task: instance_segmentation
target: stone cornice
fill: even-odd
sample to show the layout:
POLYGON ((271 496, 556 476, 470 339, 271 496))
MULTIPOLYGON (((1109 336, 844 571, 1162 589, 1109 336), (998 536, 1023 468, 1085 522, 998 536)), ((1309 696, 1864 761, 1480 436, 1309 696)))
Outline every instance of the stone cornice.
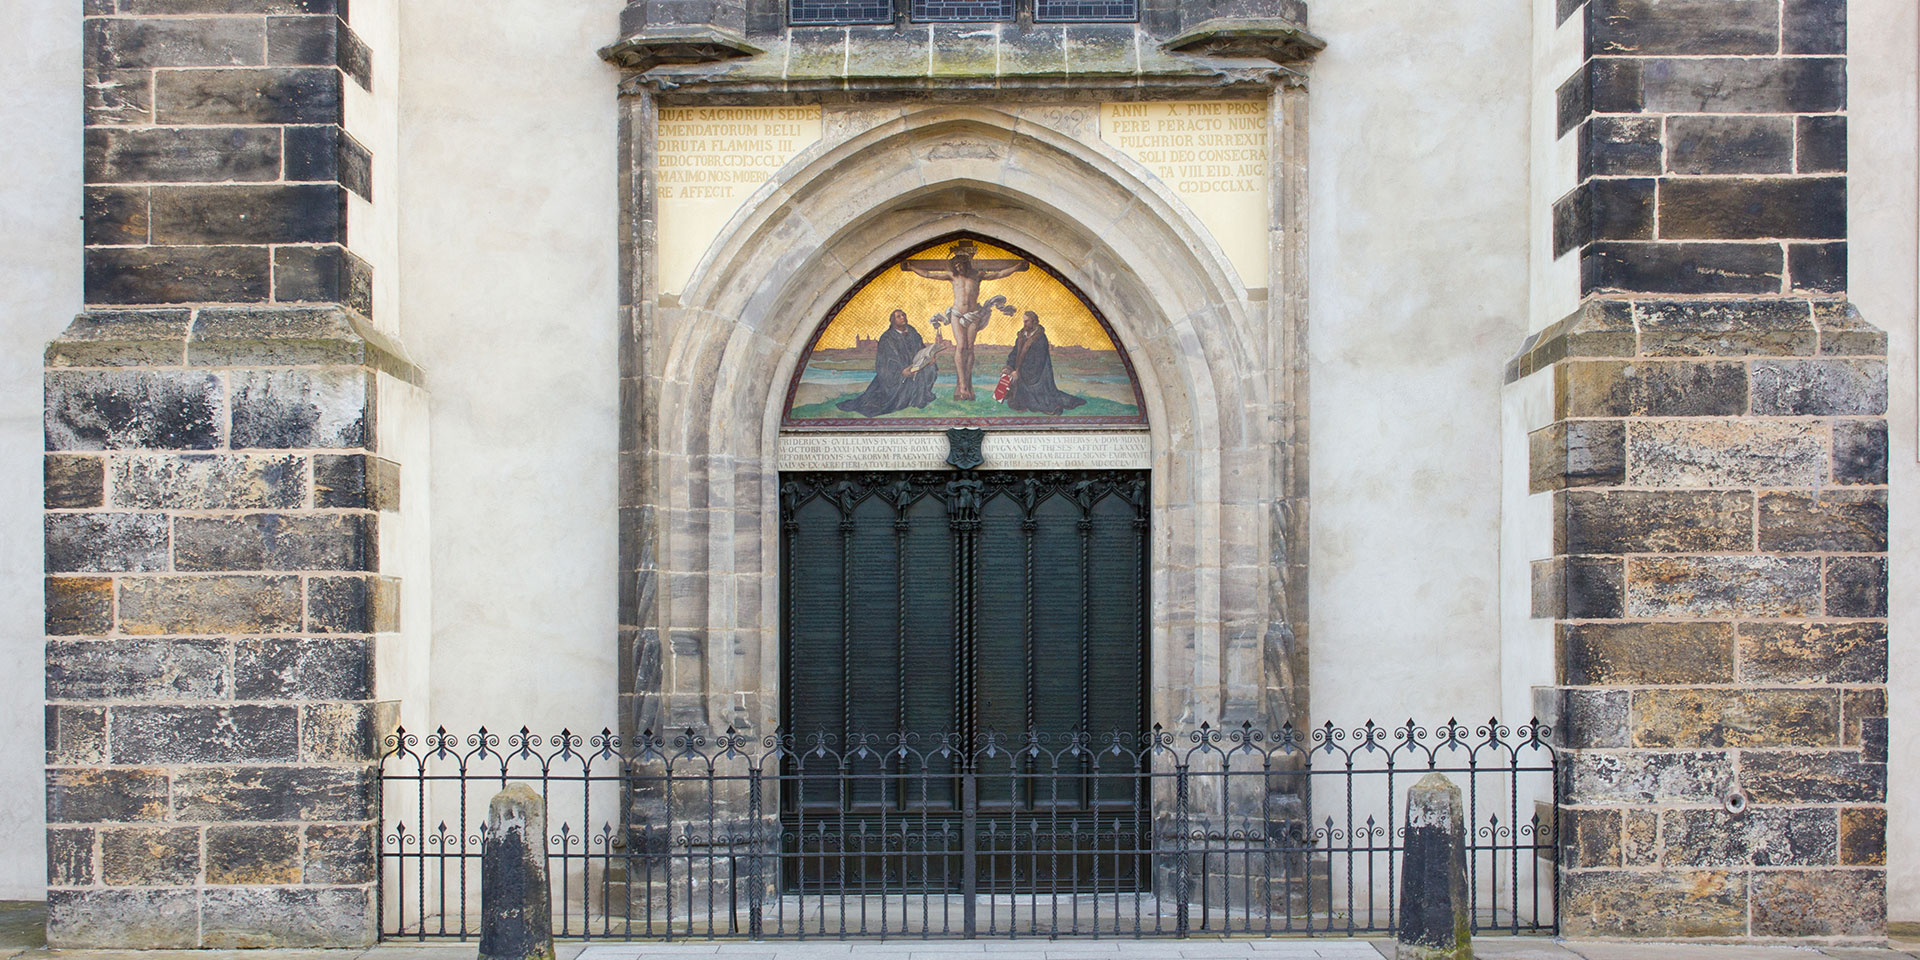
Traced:
POLYGON ((1162 46, 1169 52, 1199 56, 1240 59, 1267 59, 1279 64, 1304 63, 1326 48, 1326 42, 1291 20, 1276 18, 1265 19, 1217 18, 1202 23, 1165 42, 1162 46))
POLYGON ((661 65, 677 64, 681 65, 716 63, 738 58, 756 56, 765 52, 735 32, 708 26, 659 28, 625 38, 600 50, 599 55, 609 62, 626 69, 643 72, 661 65))

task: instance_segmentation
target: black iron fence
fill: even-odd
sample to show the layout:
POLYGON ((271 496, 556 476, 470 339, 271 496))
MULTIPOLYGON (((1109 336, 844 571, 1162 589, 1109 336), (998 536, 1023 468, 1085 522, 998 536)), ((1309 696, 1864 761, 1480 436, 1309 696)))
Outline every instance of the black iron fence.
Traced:
POLYGON ((382 760, 381 930, 387 939, 469 939, 477 936, 481 839, 487 801, 508 782, 528 782, 547 800, 547 846, 557 935, 585 939, 1339 936, 1392 932, 1397 922, 1405 789, 1431 771, 1446 774, 1461 787, 1466 801, 1469 886, 1476 932, 1556 932, 1555 756, 1548 729, 1537 724, 1404 724, 1266 732, 1247 726, 1094 737, 1076 734, 957 738, 906 733, 865 737, 704 735, 595 736, 397 731, 382 760))

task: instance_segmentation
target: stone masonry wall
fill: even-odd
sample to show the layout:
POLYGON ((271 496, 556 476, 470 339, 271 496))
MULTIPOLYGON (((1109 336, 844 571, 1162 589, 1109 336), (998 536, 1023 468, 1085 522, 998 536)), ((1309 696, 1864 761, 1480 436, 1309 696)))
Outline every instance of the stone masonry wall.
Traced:
POLYGON ((397 582, 381 575, 381 518, 397 505, 397 465, 378 456, 379 380, 419 377, 369 326, 370 270, 347 249, 348 192, 368 195, 372 160, 342 129, 345 84, 365 83, 371 60, 333 0, 86 0, 86 310, 47 351, 45 385, 46 704, 49 940, 56 947, 356 946, 374 941, 378 709, 373 691, 376 636, 397 629, 397 582))
POLYGON ((1562 929, 1572 937, 1879 938, 1885 930, 1888 393, 1885 336, 1846 304, 1846 77, 1844 0, 1595 0, 1560 12, 1585 17, 1589 60, 1559 91, 1562 135, 1579 137, 1580 185, 1555 206, 1555 253, 1581 256, 1584 307, 1527 341, 1508 377, 1551 376, 1555 422, 1531 436, 1532 491, 1554 497, 1552 557, 1534 564, 1534 616, 1554 619, 1559 687, 1542 693, 1562 744, 1562 929))

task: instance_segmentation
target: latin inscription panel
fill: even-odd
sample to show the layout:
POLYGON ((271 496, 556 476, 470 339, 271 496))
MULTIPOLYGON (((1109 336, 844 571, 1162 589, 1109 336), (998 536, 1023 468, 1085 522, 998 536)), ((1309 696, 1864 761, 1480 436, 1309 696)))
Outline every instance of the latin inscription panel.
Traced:
POLYGON ((750 197, 783 166, 822 138, 822 108, 815 105, 791 107, 669 107, 659 110, 657 146, 658 227, 658 282, 663 293, 683 293, 693 272, 719 234, 750 197))
MULTIPOLYGON (((782 435, 778 469, 791 472, 875 470, 879 471, 934 470, 947 468, 948 441, 944 434, 898 434, 814 433, 782 435)), ((988 432, 984 444, 986 469, 1039 470, 1149 469, 1151 465, 1151 440, 1146 432, 1048 433, 988 432)))
POLYGON ((1222 101, 1218 102, 1104 103, 1101 109, 1101 136, 1107 143, 1148 168, 1182 200, 1213 235, 1249 288, 1267 288, 1269 253, 1268 218, 1270 140, 1268 110, 1265 101, 1222 101))

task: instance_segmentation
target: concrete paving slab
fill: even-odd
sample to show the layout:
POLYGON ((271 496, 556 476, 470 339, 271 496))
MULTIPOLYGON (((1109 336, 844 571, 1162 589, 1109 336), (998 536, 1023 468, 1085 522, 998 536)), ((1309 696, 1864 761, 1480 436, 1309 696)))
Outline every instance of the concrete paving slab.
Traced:
POLYGON ((45 904, 37 901, 0 901, 0 957, 45 946, 44 930, 45 918, 45 904))
POLYGON ((1566 948, 1586 960, 1821 960, 1821 953, 1813 947, 1787 946, 1766 946, 1735 944, 1694 944, 1627 942, 1564 942, 1566 948))
POLYGON ((1581 960, 1577 955, 1554 941, 1536 938, 1502 937, 1474 937, 1472 944, 1476 957, 1486 960, 1581 960))

